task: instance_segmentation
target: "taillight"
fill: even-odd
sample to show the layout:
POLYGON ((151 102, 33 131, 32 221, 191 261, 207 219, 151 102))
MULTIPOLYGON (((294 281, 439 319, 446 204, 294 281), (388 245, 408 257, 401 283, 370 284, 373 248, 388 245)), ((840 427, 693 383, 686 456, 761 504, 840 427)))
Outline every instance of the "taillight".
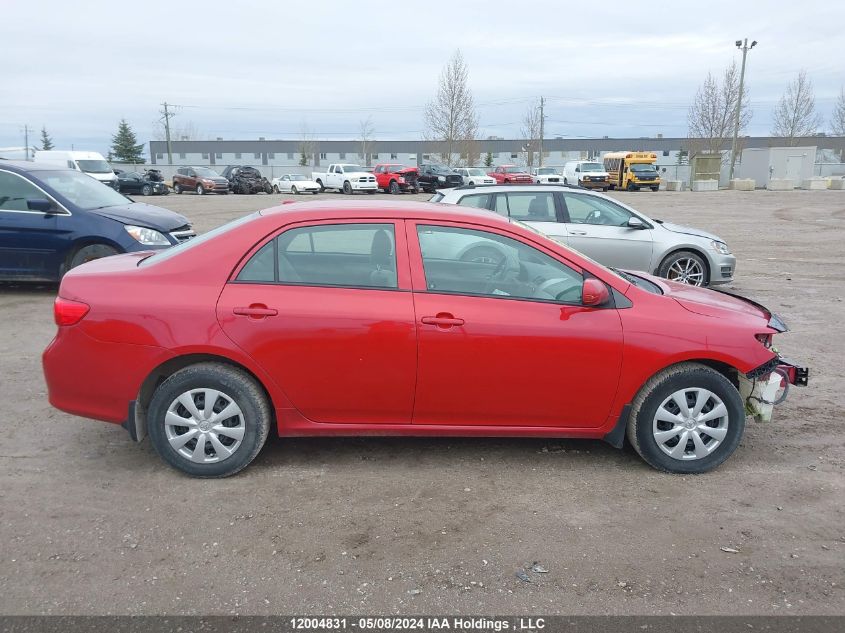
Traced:
POLYGON ((59 326, 69 326, 77 323, 90 311, 90 306, 82 302, 74 301, 60 297, 57 297, 54 303, 54 317, 55 323, 59 326))

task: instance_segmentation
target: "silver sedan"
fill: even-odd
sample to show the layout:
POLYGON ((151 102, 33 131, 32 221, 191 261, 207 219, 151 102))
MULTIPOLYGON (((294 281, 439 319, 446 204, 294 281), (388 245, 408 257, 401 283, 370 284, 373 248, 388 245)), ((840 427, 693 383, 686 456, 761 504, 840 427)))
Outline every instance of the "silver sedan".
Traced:
POLYGON ((515 220, 523 222, 606 266, 647 272, 679 282, 699 286, 732 283, 736 261, 723 239, 702 230, 651 219, 621 202, 599 193, 557 185, 508 185, 504 186, 462 187, 437 192, 431 201, 488 209, 515 220))

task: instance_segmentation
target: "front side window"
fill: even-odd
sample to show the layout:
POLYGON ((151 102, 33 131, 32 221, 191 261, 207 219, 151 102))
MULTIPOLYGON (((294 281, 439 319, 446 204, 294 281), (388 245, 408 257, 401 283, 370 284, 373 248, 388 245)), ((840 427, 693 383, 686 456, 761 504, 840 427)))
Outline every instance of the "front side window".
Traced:
POLYGON ((509 210, 509 217, 524 221, 538 221, 553 222, 557 220, 556 215, 554 199, 554 194, 550 192, 526 192, 522 193, 507 193, 507 202, 509 210))
POLYGON ((42 199, 48 198, 45 194, 33 184, 18 175, 8 172, 0 171, 0 210, 5 211, 25 211, 29 210, 27 200, 42 199))
POLYGON ((398 288, 394 226, 390 224, 343 224, 339 225, 322 225, 290 229, 260 249, 239 272, 237 282, 275 283, 316 286, 393 289, 398 288))
POLYGON ((468 295, 495 298, 505 298, 580 304, 583 276, 575 270, 540 251, 517 240, 490 232, 446 226, 418 225, 417 230, 428 292, 468 295))
POLYGON ((577 224, 605 225, 614 226, 625 226, 632 216, 630 212, 607 200, 598 197, 568 193, 563 194, 570 222, 577 224))

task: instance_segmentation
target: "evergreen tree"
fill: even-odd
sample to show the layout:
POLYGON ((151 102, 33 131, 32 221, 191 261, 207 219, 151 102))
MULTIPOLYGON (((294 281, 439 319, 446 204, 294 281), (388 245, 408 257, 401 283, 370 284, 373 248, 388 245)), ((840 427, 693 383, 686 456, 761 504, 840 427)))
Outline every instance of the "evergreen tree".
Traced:
POLYGON ((54 149, 54 145, 50 136, 47 131, 45 126, 42 126, 41 135, 41 150, 46 151, 54 149))
POLYGON ((493 159, 492 152, 488 152, 485 157, 485 165, 488 169, 489 168, 493 166, 493 159))
POLYGON ((130 126, 125 119, 121 119, 117 132, 112 138, 112 148, 111 153, 116 161, 131 163, 144 163, 143 152, 144 143, 138 144, 137 139, 130 126))

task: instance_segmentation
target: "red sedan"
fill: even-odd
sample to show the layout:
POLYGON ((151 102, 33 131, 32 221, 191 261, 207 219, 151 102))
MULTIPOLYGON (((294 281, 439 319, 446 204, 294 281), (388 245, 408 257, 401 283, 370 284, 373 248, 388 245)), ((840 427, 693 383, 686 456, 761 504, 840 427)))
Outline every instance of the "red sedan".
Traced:
POLYGON ((776 316, 748 300, 643 275, 612 271, 525 227, 486 211, 418 203, 295 203, 249 215, 167 251, 125 254, 97 260, 70 271, 63 279, 54 308, 59 331, 42 356, 51 403, 62 411, 124 425, 136 441, 147 436, 167 463, 196 477, 220 477, 238 472, 256 458, 271 428, 280 435, 454 435, 601 438, 619 447, 626 436, 646 462, 666 472, 695 473, 710 470, 729 457, 743 437, 747 405, 757 418, 768 418, 789 383, 806 384, 807 370, 780 359, 771 346, 772 335, 787 329, 776 316))

